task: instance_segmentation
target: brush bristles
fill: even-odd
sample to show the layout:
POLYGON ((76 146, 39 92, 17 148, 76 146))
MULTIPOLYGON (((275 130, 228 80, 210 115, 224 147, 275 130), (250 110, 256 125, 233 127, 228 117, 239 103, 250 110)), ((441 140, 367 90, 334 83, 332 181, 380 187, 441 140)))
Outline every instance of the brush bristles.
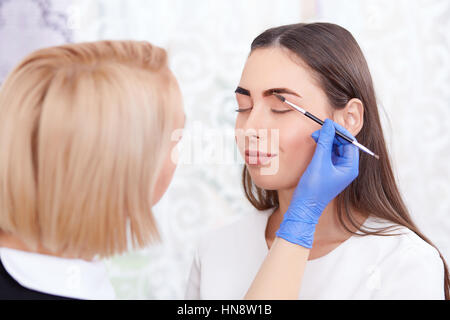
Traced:
POLYGON ((273 94, 274 96, 278 98, 278 99, 284 103, 286 99, 282 96, 278 94, 274 93, 273 94))

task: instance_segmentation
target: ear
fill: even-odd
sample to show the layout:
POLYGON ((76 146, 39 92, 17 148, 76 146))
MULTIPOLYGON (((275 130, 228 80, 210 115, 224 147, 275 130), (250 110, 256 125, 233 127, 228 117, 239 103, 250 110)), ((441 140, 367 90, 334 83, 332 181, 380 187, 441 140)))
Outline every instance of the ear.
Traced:
POLYGON ((333 120, 337 123, 344 127, 354 136, 355 136, 359 133, 363 126, 364 120, 364 107, 362 102, 358 99, 354 98, 355 99, 351 99, 343 109, 335 110, 334 113, 333 120))

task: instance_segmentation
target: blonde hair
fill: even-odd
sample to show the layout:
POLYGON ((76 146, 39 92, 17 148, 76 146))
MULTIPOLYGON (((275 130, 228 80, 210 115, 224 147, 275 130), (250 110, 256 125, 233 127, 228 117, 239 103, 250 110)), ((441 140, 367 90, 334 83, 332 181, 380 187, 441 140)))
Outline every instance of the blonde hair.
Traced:
POLYGON ((167 65, 167 56, 164 50, 145 42, 123 41, 102 41, 90 43, 73 44, 39 50, 28 56, 9 75, 0 90, 0 230, 18 236, 30 247, 42 246, 51 252, 83 258, 97 256, 105 257, 127 251, 129 236, 133 247, 143 247, 159 237, 151 210, 153 188, 169 151, 174 111, 173 90, 177 90, 176 82, 167 65))

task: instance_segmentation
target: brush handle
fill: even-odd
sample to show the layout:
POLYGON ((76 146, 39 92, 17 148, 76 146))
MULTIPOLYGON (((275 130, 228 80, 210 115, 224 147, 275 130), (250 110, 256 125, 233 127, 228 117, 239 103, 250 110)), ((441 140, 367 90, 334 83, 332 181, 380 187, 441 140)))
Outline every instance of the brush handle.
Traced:
MULTIPOLYGON (((306 116, 321 125, 325 124, 323 123, 325 122, 315 116, 308 112, 306 112, 305 115, 306 116)), ((337 135, 347 141, 351 143, 353 143, 354 139, 351 138, 337 130, 336 131, 336 135, 337 135)))
MULTIPOLYGON (((286 100, 283 96, 276 94, 274 94, 278 99, 284 103, 286 103, 298 111, 314 121, 322 126, 324 125, 324 121, 323 121, 305 110, 302 108, 286 100)), ((378 161, 379 157, 379 156, 364 146, 357 142, 355 138, 347 136, 347 135, 341 132, 337 129, 335 129, 335 134, 342 138, 343 139, 356 146, 360 149, 376 158, 378 161)))

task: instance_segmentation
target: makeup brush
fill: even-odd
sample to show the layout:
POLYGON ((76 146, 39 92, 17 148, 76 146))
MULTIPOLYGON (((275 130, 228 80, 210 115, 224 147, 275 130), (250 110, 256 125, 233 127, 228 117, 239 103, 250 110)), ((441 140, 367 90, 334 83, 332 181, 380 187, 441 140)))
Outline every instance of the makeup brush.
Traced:
MULTIPOLYGON (((282 102, 287 104, 293 108, 297 111, 301 112, 303 114, 307 117, 321 125, 325 122, 305 110, 302 108, 287 100, 282 96, 278 94, 274 93, 273 94, 274 96, 278 98, 282 102)), ((379 159, 379 156, 367 148, 356 141, 357 140, 350 137, 349 137, 343 133, 338 130, 336 130, 336 134, 340 137, 347 141, 351 143, 363 151, 376 158, 377 159, 379 159)))

